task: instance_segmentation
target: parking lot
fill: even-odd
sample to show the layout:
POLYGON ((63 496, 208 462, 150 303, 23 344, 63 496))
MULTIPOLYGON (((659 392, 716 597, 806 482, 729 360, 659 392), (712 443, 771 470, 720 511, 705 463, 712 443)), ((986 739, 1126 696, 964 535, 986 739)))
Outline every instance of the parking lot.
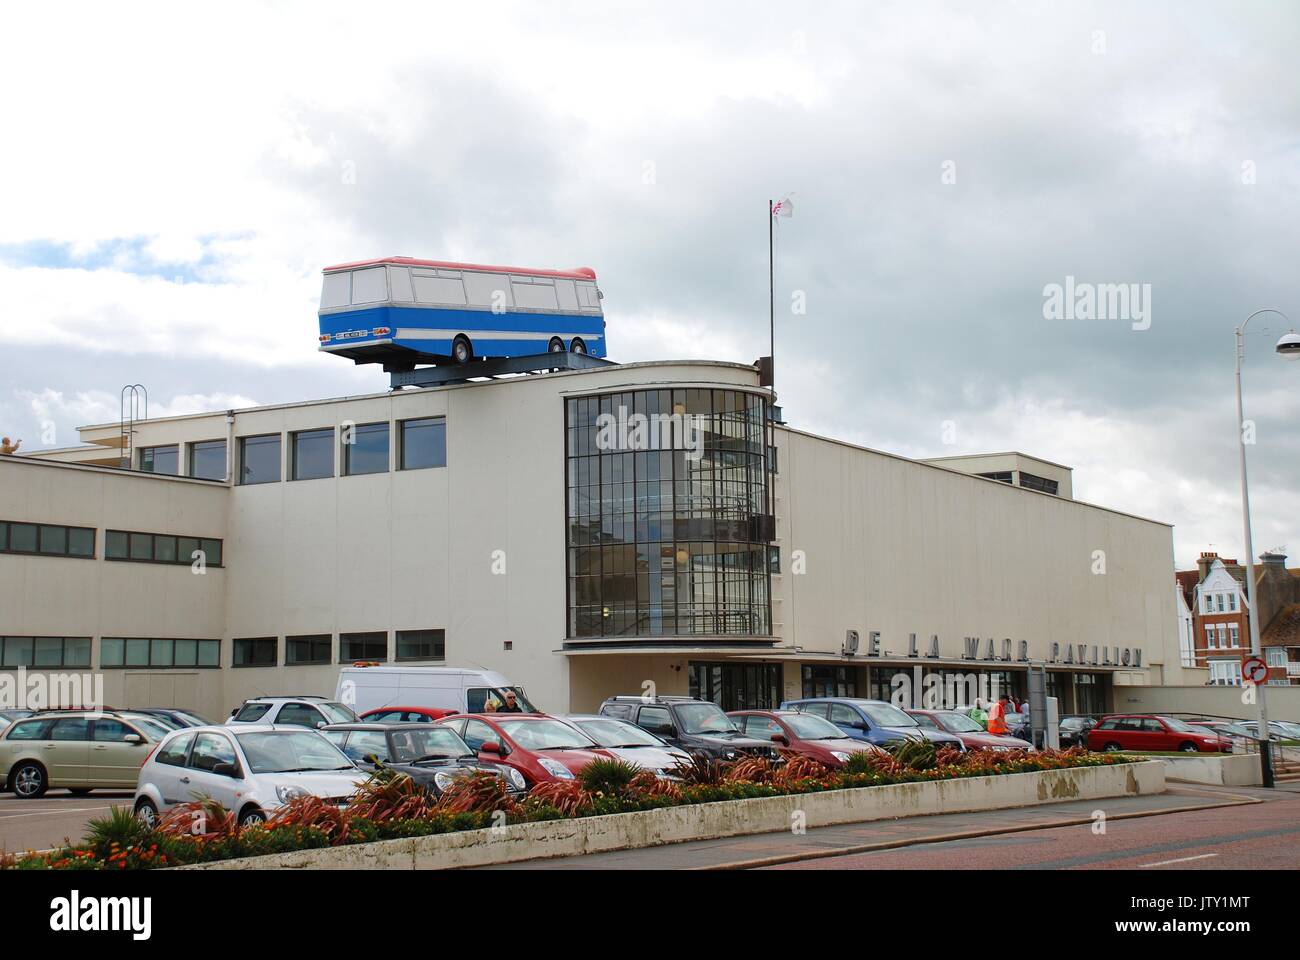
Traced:
POLYGON ((66 790, 51 789, 46 796, 35 800, 20 800, 11 793, 0 793, 0 851, 10 853, 50 848, 67 837, 75 840, 83 837, 87 820, 105 815, 114 804, 131 803, 131 791, 96 791, 86 796, 74 796, 66 790))

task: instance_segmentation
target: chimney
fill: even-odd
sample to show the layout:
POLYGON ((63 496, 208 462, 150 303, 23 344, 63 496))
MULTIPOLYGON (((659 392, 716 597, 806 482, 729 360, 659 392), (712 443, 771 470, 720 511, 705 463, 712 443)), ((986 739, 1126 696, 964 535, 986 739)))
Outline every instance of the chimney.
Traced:
POLYGON ((1204 582, 1207 577, 1213 562, 1219 558, 1216 551, 1201 551, 1197 565, 1199 573, 1199 577, 1198 582, 1204 582))
POLYGON ((1271 549, 1260 555, 1261 564, 1267 567, 1279 567, 1285 570, 1285 565, 1287 557, 1283 549, 1279 548, 1271 549))

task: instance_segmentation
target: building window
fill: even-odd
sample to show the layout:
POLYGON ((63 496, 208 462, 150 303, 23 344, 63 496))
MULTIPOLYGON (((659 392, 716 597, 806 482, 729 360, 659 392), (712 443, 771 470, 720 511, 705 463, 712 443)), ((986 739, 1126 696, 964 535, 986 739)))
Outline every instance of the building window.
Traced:
POLYGON ((1215 628, 1213 624, 1205 624, 1206 642, 1206 646, 1209 648, 1215 648, 1215 628))
POLYGON ((1272 647, 1265 650, 1267 664, 1271 667, 1285 667, 1287 664, 1287 658, 1286 649, 1279 647, 1272 647))
POLYGON ((568 616, 567 631, 569 637, 639 637, 697 635, 770 636, 770 585, 767 528, 769 478, 764 465, 765 400, 761 396, 733 390, 696 388, 648 390, 566 400, 568 616), (639 417, 650 427, 640 435, 618 427, 639 417))
POLYGON ((446 417, 431 418, 402 421, 400 425, 400 460, 399 469, 406 470, 446 466, 446 417))
POLYGON ((226 444, 225 440, 195 442, 189 446, 188 461, 188 475, 196 478, 221 481, 226 479, 226 444))
POLYGON ((411 630, 396 632, 396 660, 434 660, 441 661, 445 659, 445 630, 411 630))
POLYGON ((1214 613, 1213 599, 1213 595, 1206 594, 1204 597, 1204 611, 1207 613, 1214 613))
POLYGON ((144 472, 171 475, 177 475, 179 464, 179 449, 177 445, 167 445, 141 448, 139 459, 139 469, 144 472))
POLYGON ((1217 608, 1217 612, 1224 612, 1225 608, 1224 595, 1220 593, 1221 594, 1216 594, 1217 608))
POLYGON ((769 573, 773 575, 778 575, 781 573, 780 550, 779 546, 772 545, 768 549, 768 565, 769 573))
POLYGON ((1013 475, 1011 471, 999 471, 997 472, 978 473, 977 476, 1009 484, 1013 484, 1013 475))
POLYGON ((291 449, 292 459, 290 475, 293 480, 301 480, 329 478, 334 476, 333 448, 334 444, 334 429, 324 429, 295 432, 291 434, 291 449))
POLYGON ((389 471, 389 423, 372 423, 343 428, 342 461, 344 475, 357 475, 383 473, 389 471))
POLYGON ((223 541, 219 539, 108 530, 105 539, 105 560, 114 561, 145 562, 189 566, 200 560, 206 566, 223 567, 223 541))
POLYGON ((232 666, 236 667, 255 666, 276 666, 278 662, 278 639, 274 637, 235 639, 232 642, 233 655, 232 666))
POLYGON ((807 698, 834 697, 857 698, 856 671, 851 667, 831 665, 802 665, 802 697, 807 698))
POLYGON ((239 438, 241 473, 240 483, 246 485, 277 482, 281 480, 281 438, 279 434, 244 437, 239 438))
POLYGON ((774 445, 766 445, 767 457, 767 468, 770 473, 775 474, 779 474, 778 448, 774 445))
POLYGON ((1228 636, 1227 625, 1220 622, 1217 627, 1219 646, 1222 649, 1226 649, 1228 645, 1227 638, 1228 636))
POLYGON ((1231 624, 1228 629, 1229 635, 1229 646, 1235 648, 1239 646, 1239 626, 1236 624, 1231 624))
POLYGON ((1019 485, 1023 488, 1039 491, 1054 495, 1058 494, 1058 482, 1021 471, 1019 475, 1019 485))
POLYGON ((91 638, 35 637, 0 637, 0 667, 91 667, 91 638))
POLYGON ((332 637, 328 634, 323 635, 303 635, 286 637, 285 665, 328 664, 332 662, 332 637))
POLYGON ((220 640, 125 638, 103 637, 100 643, 100 668, 112 668, 163 667, 170 668, 220 667, 220 640))
POLYGON ((1224 685, 1239 686, 1241 682, 1241 660, 1231 659, 1233 660, 1209 660, 1210 676, 1210 684, 1215 685, 1224 685))
POLYGON ((340 662, 357 661, 388 661, 387 636, 386 632, 365 632, 363 633, 340 633, 340 649, 339 656, 340 662))
POLYGON ((57 525, 9 522, 0 521, 0 553, 33 554, 82 558, 94 558, 96 529, 57 525))
POLYGON ((1237 597, 1235 592, 1228 594, 1228 608, 1230 612, 1236 612, 1237 608, 1237 597))

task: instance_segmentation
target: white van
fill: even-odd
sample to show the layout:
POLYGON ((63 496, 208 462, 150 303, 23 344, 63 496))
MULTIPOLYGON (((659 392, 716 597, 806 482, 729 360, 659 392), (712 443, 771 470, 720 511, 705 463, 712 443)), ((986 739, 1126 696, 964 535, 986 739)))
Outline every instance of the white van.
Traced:
POLYGON ((514 690, 520 708, 526 712, 538 712, 527 699, 522 688, 514 685, 502 674, 482 669, 420 666, 354 665, 341 668, 335 699, 352 708, 358 715, 382 707, 420 707, 472 713, 482 712, 489 699, 502 703, 507 690, 514 690))

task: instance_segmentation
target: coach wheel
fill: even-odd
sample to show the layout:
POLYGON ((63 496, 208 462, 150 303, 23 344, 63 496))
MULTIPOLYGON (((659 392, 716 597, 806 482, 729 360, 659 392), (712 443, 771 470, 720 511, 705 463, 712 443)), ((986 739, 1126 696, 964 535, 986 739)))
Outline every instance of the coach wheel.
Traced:
POLYGON ((570 347, 570 351, 575 354, 587 354, 587 349, 585 344, 580 338, 574 338, 571 342, 570 347))
POLYGON ((552 337, 548 345, 548 352, 553 353, 558 353, 565 352, 564 342, 558 337, 552 337))
POLYGON ((1198 748, 1194 742, 1186 742, 1180 745, 1179 750, 1182 752, 1198 752, 1198 748))
POLYGON ((462 335, 458 335, 454 341, 452 351, 455 362, 459 364, 467 363, 474 358, 471 344, 468 338, 462 335))
POLYGON ((36 762, 25 762, 15 770, 12 780, 14 793, 18 798, 29 799, 39 798, 44 795, 48 786, 45 770, 36 762))
POLYGON ((1117 752, 1121 749, 1119 744, 1114 742, 1105 744, 1103 751, 1106 752, 1117 752))
POLYGON ((153 830, 157 825, 158 819, 158 811, 152 801, 146 798, 142 798, 136 805, 134 813, 137 819, 146 827, 153 830))

